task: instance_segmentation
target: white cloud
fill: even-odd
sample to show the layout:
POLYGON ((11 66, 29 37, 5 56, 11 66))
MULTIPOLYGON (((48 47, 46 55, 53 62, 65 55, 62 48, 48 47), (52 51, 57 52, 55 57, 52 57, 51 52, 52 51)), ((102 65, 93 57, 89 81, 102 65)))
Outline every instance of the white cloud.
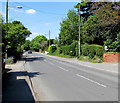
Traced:
POLYGON ((30 9, 26 10, 26 13, 31 14, 37 13, 35 12, 37 11, 33 9, 30 9))

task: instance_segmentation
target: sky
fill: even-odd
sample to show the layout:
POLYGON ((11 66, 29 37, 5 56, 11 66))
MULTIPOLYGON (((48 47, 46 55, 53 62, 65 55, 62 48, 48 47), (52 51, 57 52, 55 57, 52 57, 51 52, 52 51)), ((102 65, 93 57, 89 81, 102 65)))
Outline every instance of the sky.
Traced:
MULTIPOLYGON (((69 10, 73 9, 77 10, 73 7, 79 2, 9 2, 9 22, 11 22, 15 20, 18 20, 22 22, 32 33, 29 38, 26 39, 31 40, 35 37, 39 35, 43 35, 47 37, 48 39, 49 29, 50 31, 50 38, 52 39, 56 39, 54 38, 58 37, 60 30, 60 22, 66 17, 69 10), (20 9, 16 8, 16 6, 21 6, 24 8, 20 9)), ((4 16, 5 14, 5 2, 2 2, 2 12, 4 16)))

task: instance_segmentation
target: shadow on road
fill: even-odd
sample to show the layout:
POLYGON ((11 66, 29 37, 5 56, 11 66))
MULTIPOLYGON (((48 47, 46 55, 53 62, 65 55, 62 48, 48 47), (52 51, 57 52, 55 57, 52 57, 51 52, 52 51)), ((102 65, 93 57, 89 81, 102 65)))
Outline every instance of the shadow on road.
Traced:
POLYGON ((2 96, 3 102, 1 103, 35 103, 35 100, 28 84, 26 81, 25 76, 29 75, 30 77, 34 77, 38 75, 42 75, 38 72, 34 72, 28 73, 24 71, 22 72, 10 72, 6 73, 6 74, 3 78, 3 82, 2 86, 3 88, 3 92, 2 90, 3 94, 2 96))
POLYGON ((40 61, 44 60, 44 57, 28 57, 21 59, 26 61, 27 62, 38 61, 42 60, 40 61))

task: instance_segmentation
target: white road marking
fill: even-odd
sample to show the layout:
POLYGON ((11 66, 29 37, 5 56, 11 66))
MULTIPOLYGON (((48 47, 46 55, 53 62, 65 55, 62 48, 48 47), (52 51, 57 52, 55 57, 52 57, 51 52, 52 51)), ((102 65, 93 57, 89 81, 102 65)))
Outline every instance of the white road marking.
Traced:
MULTIPOLYGON (((97 69, 98 70, 110 72, 114 73, 118 73, 118 71, 107 70, 103 69, 95 68, 94 66, 94 68, 91 66, 79 64, 82 66, 88 67, 92 69, 97 69)), ((61 61, 57 61, 56 59, 56 62, 69 66, 69 64, 64 63, 61 61)), ((76 68, 78 71, 79 69, 74 66, 72 67, 76 68)), ((51 59, 49 58, 49 60, 53 60, 51 59)), ((70 63, 72 62, 66 61, 70 63)), ((73 64, 78 64, 76 63, 75 63, 73 64)))
POLYGON ((65 71, 69 71, 68 70, 63 68, 59 66, 59 68, 65 71))
POLYGON ((78 74, 76 74, 76 75, 85 79, 92 82, 104 87, 108 87, 107 86, 95 81, 83 76, 78 74))
POLYGON ((48 60, 43 60, 46 62, 48 60))
POLYGON ((55 65, 51 62, 47 62, 49 63, 53 65, 55 65))

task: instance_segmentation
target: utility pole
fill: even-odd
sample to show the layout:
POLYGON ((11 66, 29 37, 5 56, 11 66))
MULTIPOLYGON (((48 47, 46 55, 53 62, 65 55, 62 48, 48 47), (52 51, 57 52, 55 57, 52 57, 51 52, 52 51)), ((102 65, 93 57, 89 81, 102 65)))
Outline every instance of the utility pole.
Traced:
POLYGON ((6 23, 8 23, 8 0, 6 0, 6 23))
POLYGON ((49 31, 49 47, 50 45, 50 29, 49 31))
POLYGON ((79 32, 79 36, 78 47, 79 57, 81 53, 80 50, 81 45, 80 44, 80 6, 79 4, 78 13, 78 20, 79 32))
MULTIPOLYGON (((7 32, 6 37, 8 34, 8 0, 6 0, 6 30, 7 32)), ((7 60, 7 44, 5 50, 6 50, 5 57, 7 60)))

